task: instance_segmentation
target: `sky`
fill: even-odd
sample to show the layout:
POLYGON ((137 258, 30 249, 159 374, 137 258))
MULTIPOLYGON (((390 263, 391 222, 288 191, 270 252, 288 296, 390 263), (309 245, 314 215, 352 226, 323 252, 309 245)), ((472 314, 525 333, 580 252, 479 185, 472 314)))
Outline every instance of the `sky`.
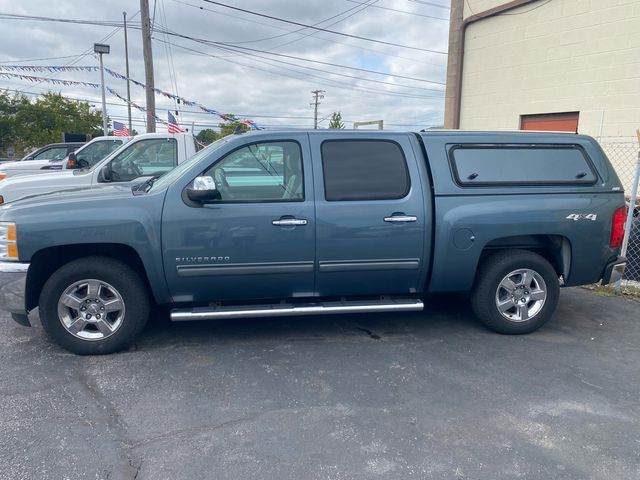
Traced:
MULTIPOLYGON (((312 90, 325 90, 318 109, 319 128, 327 128, 331 112, 340 111, 348 129, 354 121, 384 120, 386 130, 414 130, 442 125, 447 55, 449 2, 445 0, 257 0, 250 2, 223 0, 219 3, 299 23, 348 34, 338 35, 251 14, 201 0, 150 0, 151 15, 158 29, 216 43, 204 44, 178 36, 154 32, 152 44, 156 87, 213 109, 253 120, 263 128, 313 128, 312 90)), ((0 16, 3 41, 0 47, 0 65, 99 65, 92 48, 95 42, 108 43, 112 51, 104 57, 105 66, 119 73, 125 73, 124 32, 120 27, 9 19, 0 16)), ((145 82, 138 0, 82 1, 0 0, 0 13, 57 18, 121 22, 126 10, 128 21, 130 78, 145 82)), ((90 100, 91 104, 100 107, 100 90, 81 86, 59 86, 0 77, 0 88, 28 92, 30 96, 51 90, 58 91, 71 98, 90 100)), ((156 96, 157 115, 166 120, 168 109, 179 110, 178 118, 181 125, 195 131, 218 126, 219 117, 156 96)), ((100 83, 99 72, 25 73, 36 76, 100 83)), ((107 93, 107 111, 111 119, 126 121, 126 103, 107 93)), ((126 97, 126 81, 105 75, 105 84, 126 97)), ((145 106, 144 89, 131 85, 131 100, 145 106)), ((141 132, 145 130, 143 113, 132 109, 134 128, 141 132)))

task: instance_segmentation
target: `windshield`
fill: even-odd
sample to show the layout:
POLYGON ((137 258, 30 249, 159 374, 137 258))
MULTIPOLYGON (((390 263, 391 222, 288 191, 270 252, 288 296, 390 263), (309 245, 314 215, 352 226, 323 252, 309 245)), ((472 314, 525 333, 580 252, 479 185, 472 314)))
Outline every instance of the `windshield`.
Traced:
POLYGON ((225 137, 214 142, 207 147, 201 150, 193 156, 180 164, 174 169, 157 180, 153 185, 149 191, 157 191, 170 185, 186 171, 192 164, 209 155, 227 142, 225 137))
POLYGON ((45 150, 32 157, 31 160, 60 160, 66 157, 68 152, 67 146, 59 146, 57 147, 52 147, 45 150))
POLYGON ((81 168, 91 168, 122 145, 123 141, 118 139, 111 139, 109 140, 101 140, 88 144, 76 152, 76 157, 77 165, 81 168))

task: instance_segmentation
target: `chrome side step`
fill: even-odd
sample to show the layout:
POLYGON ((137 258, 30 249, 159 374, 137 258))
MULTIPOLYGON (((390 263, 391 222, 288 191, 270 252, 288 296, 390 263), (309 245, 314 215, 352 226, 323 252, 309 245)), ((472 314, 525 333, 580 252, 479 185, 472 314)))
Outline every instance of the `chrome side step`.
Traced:
POLYGON ((262 317, 316 315, 346 313, 380 312, 401 311, 423 311, 424 305, 421 300, 411 299, 386 299, 375 301, 357 301, 325 302, 298 304, 274 304, 243 306, 204 307, 177 309, 173 309, 170 316, 172 321, 180 321, 262 317))

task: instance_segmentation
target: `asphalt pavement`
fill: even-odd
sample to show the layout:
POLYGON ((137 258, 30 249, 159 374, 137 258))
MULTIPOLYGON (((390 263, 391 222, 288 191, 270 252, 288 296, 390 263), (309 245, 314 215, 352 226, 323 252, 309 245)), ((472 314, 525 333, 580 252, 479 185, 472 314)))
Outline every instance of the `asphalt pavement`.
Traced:
POLYGON ((99 357, 77 357, 48 342, 41 330, 21 327, 5 316, 0 317, 0 479, 275 479, 279 480, 332 479, 639 479, 640 471, 640 303, 620 298, 602 297, 583 289, 564 289, 556 316, 544 329, 527 336, 501 336, 487 331, 473 319, 465 296, 449 295, 429 299, 426 312, 415 313, 261 319, 175 324, 164 321, 151 322, 138 342, 124 353, 99 357))

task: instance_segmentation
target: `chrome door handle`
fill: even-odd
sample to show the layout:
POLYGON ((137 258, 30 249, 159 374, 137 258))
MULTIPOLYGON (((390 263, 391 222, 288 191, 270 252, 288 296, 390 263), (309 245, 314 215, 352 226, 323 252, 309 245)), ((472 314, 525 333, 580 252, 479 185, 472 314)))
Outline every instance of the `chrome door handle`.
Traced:
POLYGON ((403 222, 414 222, 418 221, 416 216, 408 215, 393 215, 391 216, 384 217, 384 221, 393 223, 396 222, 400 223, 403 222))
POLYGON ((282 218, 284 219, 274 220, 273 219, 272 224, 276 226, 296 226, 307 225, 308 221, 306 219, 286 218, 282 218))

